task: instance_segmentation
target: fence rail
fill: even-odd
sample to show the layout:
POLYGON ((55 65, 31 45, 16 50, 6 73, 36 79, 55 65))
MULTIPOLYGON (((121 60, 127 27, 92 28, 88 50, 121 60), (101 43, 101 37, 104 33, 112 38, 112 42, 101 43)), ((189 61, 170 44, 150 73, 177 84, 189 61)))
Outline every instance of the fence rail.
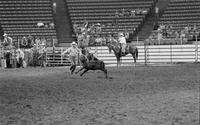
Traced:
MULTIPOLYGON (((186 45, 138 45, 138 51, 139 51, 137 63, 142 64, 146 64, 146 65, 154 63, 169 63, 188 62, 200 62, 200 45, 196 44, 186 45)), ((63 47, 56 47, 53 49, 52 47, 47 49, 46 58, 46 59, 47 66, 66 66, 70 65, 70 61, 69 60, 68 55, 62 56, 61 54, 66 48, 67 47, 61 48, 63 47)), ((109 53, 108 47, 104 46, 100 46, 102 47, 91 47, 92 51, 96 52, 95 56, 96 55, 99 59, 105 61, 106 65, 115 64, 117 63, 116 58, 113 52, 109 53)), ((127 56, 123 57, 122 58, 122 64, 133 64, 133 60, 132 55, 128 54, 127 56)))
MULTIPOLYGON (((199 62, 200 60, 200 45, 196 44, 197 45, 192 44, 190 45, 141 45, 137 46, 139 52, 138 61, 136 62, 145 64, 158 63, 169 63, 188 62, 199 62)), ((96 49, 98 50, 97 53, 98 58, 104 61, 105 61, 106 64, 115 64, 117 63, 114 53, 109 54, 107 47, 96 47, 98 48, 93 48, 93 50, 96 49)), ((130 54, 122 58, 122 64, 125 63, 125 64, 134 62, 133 61, 133 59, 131 55, 130 54)))

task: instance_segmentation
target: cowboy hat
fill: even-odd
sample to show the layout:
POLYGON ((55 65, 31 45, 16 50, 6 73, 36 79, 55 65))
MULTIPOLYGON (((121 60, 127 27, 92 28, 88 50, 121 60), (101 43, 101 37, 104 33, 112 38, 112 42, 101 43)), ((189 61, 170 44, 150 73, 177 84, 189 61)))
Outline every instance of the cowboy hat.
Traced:
POLYGON ((124 34, 122 33, 120 33, 120 36, 124 36, 124 34))
POLYGON ((3 36, 7 36, 7 34, 5 32, 3 36))
POLYGON ((74 41, 70 44, 72 45, 76 45, 78 44, 74 41))

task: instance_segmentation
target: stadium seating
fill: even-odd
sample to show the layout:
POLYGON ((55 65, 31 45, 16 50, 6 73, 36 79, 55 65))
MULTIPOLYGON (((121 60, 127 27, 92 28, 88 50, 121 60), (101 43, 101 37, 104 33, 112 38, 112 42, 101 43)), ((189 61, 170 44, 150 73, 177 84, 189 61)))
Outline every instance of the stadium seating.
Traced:
POLYGON ((140 29, 144 22, 146 17, 151 10, 152 10, 155 4, 156 0, 66 0, 66 5, 68 9, 72 23, 72 24, 76 23, 78 24, 82 23, 86 20, 90 23, 100 23, 104 25, 102 29, 102 35, 106 35, 120 32, 137 30, 136 31, 140 30, 140 29), (127 10, 142 9, 147 10, 147 14, 138 15, 133 16, 135 17, 115 17, 115 12, 118 11, 123 10, 121 9, 127 10), (113 25, 113 22, 117 21, 117 25, 113 25))
POLYGON ((23 37, 24 36, 28 36, 29 34, 33 36, 39 36, 52 37, 56 38, 56 32, 55 28, 39 28, 36 26, 39 21, 44 22, 42 23, 48 24, 55 21, 53 19, 52 5, 51 0, 1 0, 0 3, 0 22, 5 33, 9 34, 9 36, 13 37, 15 41, 16 40, 23 37))
POLYGON ((164 13, 160 19, 160 24, 169 25, 171 25, 173 30, 178 31, 182 30, 187 26, 194 27, 195 24, 197 27, 197 29, 200 25, 200 1, 198 0, 171 0, 167 8, 164 13))
MULTIPOLYGON (((170 1, 166 9, 163 14, 159 20, 158 25, 162 25, 166 27, 166 26, 171 28, 164 28, 167 33, 167 37, 166 35, 160 42, 162 44, 180 44, 193 43, 188 41, 192 41, 196 40, 196 36, 195 38, 196 34, 198 39, 199 38, 199 34, 200 18, 200 1, 198 0, 170 0, 170 1)), ((151 42, 153 38, 153 42, 149 43, 152 44, 158 44, 158 32, 160 31, 153 31, 149 38, 151 42)))

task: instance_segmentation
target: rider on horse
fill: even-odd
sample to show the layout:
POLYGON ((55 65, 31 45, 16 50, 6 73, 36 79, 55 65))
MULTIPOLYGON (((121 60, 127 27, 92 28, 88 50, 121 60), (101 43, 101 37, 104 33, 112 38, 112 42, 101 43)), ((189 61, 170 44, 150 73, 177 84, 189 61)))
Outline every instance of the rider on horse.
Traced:
POLYGON ((118 39, 121 46, 122 55, 123 54, 125 54, 126 42, 126 38, 125 38, 123 33, 120 33, 119 39, 118 39))

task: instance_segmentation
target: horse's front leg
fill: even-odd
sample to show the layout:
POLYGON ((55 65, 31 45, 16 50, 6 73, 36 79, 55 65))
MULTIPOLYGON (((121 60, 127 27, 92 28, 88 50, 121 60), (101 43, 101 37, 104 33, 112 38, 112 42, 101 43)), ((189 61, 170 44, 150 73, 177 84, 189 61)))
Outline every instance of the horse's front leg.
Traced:
POLYGON ((101 69, 104 73, 105 75, 106 80, 108 77, 107 73, 107 69, 101 69))
POLYGON ((81 68, 77 71, 74 73, 76 74, 83 70, 85 68, 83 67, 81 68))
POLYGON ((88 70, 89 69, 85 69, 80 75, 80 76, 84 76, 82 75, 85 74, 88 70))
POLYGON ((120 58, 117 58, 117 68, 121 65, 120 60, 120 58))
POLYGON ((136 54, 132 54, 132 56, 134 60, 134 67, 136 63, 136 59, 137 59, 135 55, 136 54))

